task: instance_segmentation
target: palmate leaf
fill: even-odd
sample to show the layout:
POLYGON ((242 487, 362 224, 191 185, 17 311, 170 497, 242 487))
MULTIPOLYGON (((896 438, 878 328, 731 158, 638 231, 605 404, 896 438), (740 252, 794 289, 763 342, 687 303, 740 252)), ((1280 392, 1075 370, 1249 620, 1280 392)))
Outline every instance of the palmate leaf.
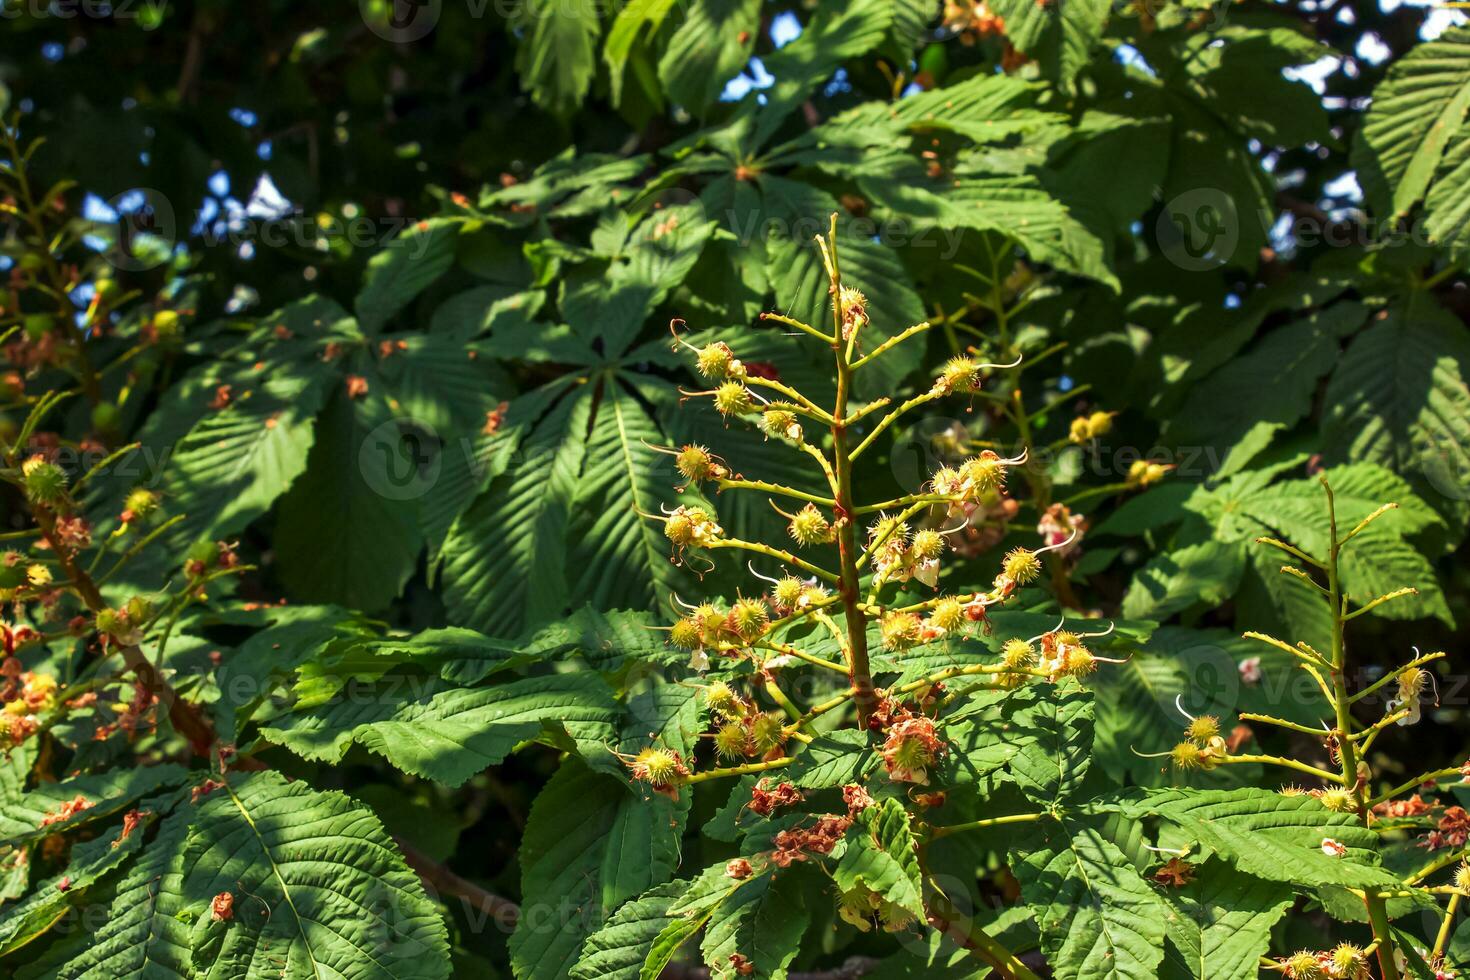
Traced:
POLYGON ((228 776, 228 785, 202 799, 193 820, 179 867, 181 898, 195 913, 193 976, 215 980, 265 976, 319 980, 330 977, 437 980, 451 974, 445 923, 371 811, 338 792, 318 792, 273 772, 228 776), (210 922, 209 902, 222 892, 235 895, 234 918, 227 924, 210 922))
POLYGON ((570 974, 586 942, 612 913, 627 900, 669 880, 679 864, 679 843, 688 811, 688 794, 679 803, 658 795, 642 800, 612 777, 589 770, 575 759, 564 763, 534 802, 519 853, 522 872, 522 914, 510 941, 512 967, 518 980, 560 980, 570 974))
POLYGON ((1426 292, 1415 290, 1388 308, 1385 315, 1354 339, 1332 376, 1325 395, 1324 436, 1330 455, 1335 459, 1381 463, 1427 484, 1454 501, 1465 497, 1465 474, 1470 473, 1470 394, 1465 385, 1470 373, 1470 339, 1463 324, 1426 292))
MULTIPOLYGON (((10 954, 49 930, 67 911, 71 903, 99 881, 121 867, 140 850, 145 834, 142 825, 129 834, 120 828, 74 847, 69 862, 61 872, 37 883, 27 896, 0 911, 0 957, 10 954)), ((144 824, 151 822, 152 817, 144 817, 144 824)))
POLYGON ((603 59, 607 65, 610 87, 610 99, 615 107, 621 102, 624 69, 634 46, 641 34, 656 32, 675 4, 673 0, 633 0, 618 12, 609 29, 603 47, 603 59))
POLYGON ((1091 60, 1092 49, 1099 41, 1108 21, 1111 8, 1107 0, 1061 0, 1055 3, 1038 4, 1030 0, 996 0, 991 9, 1005 20, 1007 36, 1018 49, 1039 62, 1046 76, 1068 86, 1079 70, 1091 60))
MULTIPOLYGON (((1383 503, 1396 502, 1400 508, 1378 519, 1355 538, 1340 556, 1342 587, 1359 605, 1413 582, 1420 592, 1376 607, 1371 613, 1388 618, 1411 618, 1432 614, 1450 623, 1450 613, 1427 559, 1403 537, 1439 523, 1441 519, 1415 496, 1404 481, 1387 470, 1368 462, 1329 469, 1324 474, 1333 488, 1341 535, 1383 503)), ((1237 504, 1240 513, 1260 522, 1313 555, 1325 555, 1331 546, 1324 494, 1316 480, 1278 482, 1250 493, 1237 504)))
POLYGON ((429 544, 431 584, 437 570, 444 540, 454 522, 486 488, 492 480, 506 472, 518 460, 517 449, 560 396, 580 382, 574 374, 553 381, 508 400, 496 426, 482 425, 478 431, 458 438, 441 453, 442 464, 433 485, 421 500, 420 521, 429 544))
POLYGON ((914 837, 911 833, 908 814, 900 801, 890 798, 861 812, 848 832, 846 849, 832 870, 834 883, 844 892, 862 886, 921 920, 925 915, 922 893, 923 886, 914 837))
POLYGON ((1022 842, 1023 849, 1013 854, 1013 870, 1020 883, 1023 900, 1035 911, 1047 962, 1062 980, 1155 980, 1163 952, 1165 907, 1122 851, 1095 828, 1084 823, 1049 821, 1038 822, 1035 832, 1022 842))
POLYGON ((669 914, 669 908, 688 888, 688 882, 676 881, 657 886, 636 899, 623 904, 604 926, 588 938, 569 974, 571 980, 656 980, 658 968, 650 973, 645 965, 654 952, 655 944, 666 929, 685 920, 669 914))
POLYGON ((1453 259, 1462 264, 1470 257, 1470 194, 1465 193, 1466 180, 1470 180, 1470 139, 1465 138, 1462 131, 1457 142, 1446 154, 1435 182, 1425 201, 1426 228, 1432 240, 1446 246, 1453 259))
POLYGON ((753 150, 774 135, 788 115, 805 101, 816 87, 827 79, 843 62, 860 56, 883 44, 900 11, 900 4, 890 0, 825 0, 797 38, 764 59, 765 67, 776 82, 761 95, 765 101, 757 113, 748 148, 753 150))
POLYGON ((810 921, 810 913, 803 899, 800 879, 796 873, 773 866, 745 881, 726 899, 715 906, 709 918, 701 948, 706 964, 716 971, 730 971, 730 956, 740 954, 753 965, 756 976, 784 980, 789 965, 800 949, 800 941, 810 921))
MULTIPOLYGON (((139 800, 181 784, 186 774, 182 767, 172 764, 112 770, 73 777, 65 780, 41 782, 29 792, 21 792, 23 781, 13 785, 12 794, 0 799, 0 840, 16 845, 73 829, 112 816, 132 807, 139 800), (59 815, 62 805, 80 796, 91 805, 63 821, 55 821, 43 827, 42 820, 59 815)), ((14 761, 23 762, 31 757, 21 747, 11 750, 14 761)))
POLYGON ((761 0, 695 0, 683 6, 685 17, 670 39, 658 66, 659 76, 670 101, 697 116, 702 116, 719 95, 726 83, 744 68, 753 49, 760 26, 761 0))
POLYGON ((1354 814, 1329 811, 1314 798, 1306 795, 1288 796, 1255 787, 1230 790, 1195 790, 1163 789, 1139 794, 1117 804, 1121 811, 1137 820, 1153 814, 1175 825, 1183 836, 1253 876, 1286 884, 1335 884, 1347 887, 1399 887, 1399 879, 1377 863, 1378 834, 1365 828, 1354 814), (1329 856, 1321 850, 1324 837, 1344 844, 1348 852, 1341 857, 1329 856))
POLYGON ((406 461, 398 443, 411 434, 400 431, 380 395, 368 392, 372 407, 361 408, 342 391, 333 398, 315 426, 315 439, 303 473, 281 500, 275 541, 281 577, 295 598, 310 602, 335 602, 373 613, 387 606, 398 594, 415 568, 424 542, 418 524, 419 471, 411 456, 406 461))
POLYGON ((354 303, 359 326, 367 333, 375 333, 419 294, 449 269, 453 262, 459 235, 464 223, 462 218, 433 218, 419 223, 406 230, 370 259, 361 290, 354 303))
POLYGON ((871 200, 896 214, 902 214, 918 228, 963 229, 995 232, 1015 241, 1037 261, 1117 287, 1117 281, 1107 262, 1107 250, 1102 242, 1032 175, 994 175, 983 152, 978 151, 963 159, 954 176, 939 180, 929 177, 916 160, 909 159, 901 170, 881 179, 861 179, 860 185, 871 200))
POLYGON ((878 765, 879 759, 867 733, 854 729, 839 729, 816 737, 800 753, 782 775, 799 787, 811 789, 836 787, 858 782, 878 765))
POLYGON ((1193 977, 1214 980, 1256 980, 1260 971, 1260 958, 1269 949, 1272 927, 1294 901, 1270 882, 1241 873, 1222 861, 1211 860, 1198 867, 1194 880, 1179 889, 1167 888, 1160 893, 1170 912, 1166 935, 1167 943, 1159 974, 1160 980, 1188 980, 1193 977))
POLYGON ((633 228, 624 227, 629 220, 614 212, 608 246, 597 250, 610 261, 606 269, 590 264, 565 278, 561 295, 561 311, 577 336, 589 345, 597 343, 609 358, 622 353, 630 346, 652 310, 688 277, 716 226, 697 204, 657 209, 633 228))
MULTIPOLYGON (((1043 87, 1011 75, 978 74, 959 83, 910 95, 895 103, 865 102, 832 118, 790 146, 798 151, 786 159, 823 166, 824 158, 819 149, 838 144, 866 150, 893 147, 905 133, 951 132, 978 144, 1002 141, 1018 134, 1029 134, 1064 124, 1065 116, 1036 109, 1043 87), (818 147, 811 156, 802 155, 800 147, 818 147)), ((853 160, 861 168, 862 157, 853 160)))
POLYGON ((186 811, 164 818, 157 835, 120 879, 104 920, 83 951, 44 976, 61 980, 186 980, 190 975, 190 928, 178 915, 185 907, 179 863, 192 812, 186 811))
POLYGON ((1010 769, 1017 782, 1029 798, 1043 806, 1055 807, 1072 797, 1085 779, 1092 760, 1094 716, 1093 695, 1086 691, 1071 691, 1039 700, 1026 719, 1031 729, 1027 743, 1009 760, 1010 769))
POLYGON ((518 744, 541 735, 547 725, 593 747, 605 744, 614 737, 621 712, 600 676, 587 671, 521 679, 483 687, 460 687, 430 676, 390 676, 372 688, 348 689, 325 704, 280 715, 261 729, 263 736, 307 759, 338 763, 352 744, 360 744, 405 772, 457 787, 488 767, 499 764, 518 744))
POLYGON ((1390 67, 1384 80, 1374 90, 1351 160, 1371 205, 1382 217, 1405 215, 1429 189, 1447 149, 1460 143, 1466 111, 1470 106, 1470 30, 1460 27, 1447 30, 1437 39, 1420 45, 1390 67))
POLYGON ((519 444, 507 469, 450 528, 441 551, 445 603, 454 622, 494 635, 515 636, 562 613, 566 577, 567 526, 587 444, 584 439, 592 401, 586 391, 578 389, 560 400, 519 444))
POLYGON ((1201 382, 1192 385, 1169 435, 1181 445, 1210 445, 1224 448, 1232 446, 1256 425, 1270 422, 1287 428, 1306 416, 1311 409, 1318 379, 1329 373, 1341 360, 1340 339, 1359 327, 1369 316, 1366 306, 1346 301, 1270 332, 1245 355, 1236 357, 1201 382))
POLYGON ((670 558, 670 547, 659 522, 640 517, 683 504, 698 505, 699 497, 693 490, 681 494, 674 488, 680 480, 672 458, 649 447, 667 443, 655 422, 623 383, 611 378, 604 388, 586 450, 586 458, 579 482, 572 526, 572 596, 597 608, 653 609, 664 603, 683 577, 670 558))
MULTIPOLYGON (((1041 725, 1033 722, 1033 716, 1040 715, 1043 721, 1049 713, 1055 721, 1055 709, 1043 705, 1035 690, 1021 688, 1011 692, 980 691, 965 699, 954 713, 941 719, 941 733, 949 748, 938 765, 944 782, 958 784, 978 782, 1006 767, 1018 754, 1030 747, 1041 731, 1041 725)), ((987 653, 976 658, 976 662, 994 661, 994 653, 987 653)))
POLYGON ((1207 541, 1155 555, 1135 576, 1124 599, 1123 612, 1126 617, 1161 619, 1201 602, 1215 604, 1224 601, 1235 591, 1244 568, 1245 546, 1237 542, 1207 541))
POLYGON ((526 34, 516 48, 516 71, 522 86, 537 104, 557 114, 568 115, 587 93, 596 69, 596 44, 601 28, 598 5, 592 4, 566 4, 551 0, 530 0, 516 7, 510 25, 526 34))
MULTIPOLYGON (((159 489, 171 512, 187 517, 163 537, 178 553, 199 537, 221 538, 239 531, 265 512, 304 470, 315 435, 315 416, 323 402, 330 373, 311 363, 291 369, 269 372, 255 387, 234 390, 230 404, 207 414, 172 448, 159 489)), ((157 547, 152 553, 169 553, 170 547, 157 547)))

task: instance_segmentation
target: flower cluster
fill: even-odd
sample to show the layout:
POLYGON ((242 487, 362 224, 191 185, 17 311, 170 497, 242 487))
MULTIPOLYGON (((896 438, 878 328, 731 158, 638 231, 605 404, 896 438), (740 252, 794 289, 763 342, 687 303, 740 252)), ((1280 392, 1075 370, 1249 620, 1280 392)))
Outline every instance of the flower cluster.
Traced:
POLYGON ((1369 980, 1371 974, 1368 954, 1360 947, 1347 943, 1342 943, 1327 951, 1300 951, 1277 961, 1274 968, 1290 980, 1369 980))

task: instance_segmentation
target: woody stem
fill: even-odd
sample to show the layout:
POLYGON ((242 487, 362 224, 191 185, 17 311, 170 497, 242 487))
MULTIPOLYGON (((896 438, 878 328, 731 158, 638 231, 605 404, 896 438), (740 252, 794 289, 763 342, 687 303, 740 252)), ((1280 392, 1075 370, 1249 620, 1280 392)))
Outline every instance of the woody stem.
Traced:
POLYGON ((856 529, 854 522, 856 509, 852 497, 852 458, 848 450, 848 435, 845 423, 852 374, 848 348, 844 344, 840 276, 836 246, 836 217, 834 213, 830 228, 830 288, 834 327, 833 346, 837 378, 836 400, 830 427, 833 442, 837 535, 840 565, 837 587, 844 609, 847 632, 847 654, 850 682, 858 713, 858 725, 864 729, 877 703, 873 688, 867 648, 867 619, 861 607, 856 529))
MULTIPOLYGON (((1325 477, 1321 481, 1327 497, 1330 539, 1330 547, 1326 568, 1332 627, 1330 657, 1331 669, 1330 674, 1338 739, 1339 757, 1344 785, 1353 795, 1359 817, 1367 825, 1370 811, 1365 793, 1365 780, 1359 778, 1357 751, 1352 736, 1351 700, 1346 687, 1346 658, 1344 634, 1344 600, 1340 585, 1339 558, 1343 542, 1339 537, 1333 491, 1325 477)), ((1383 898, 1369 893, 1364 900, 1371 928, 1378 945, 1377 955, 1382 980, 1400 980, 1394 956, 1393 942, 1383 898)))
MULTIPOLYGON (((163 704, 175 729, 186 738, 195 754, 208 759, 216 739, 212 725, 193 704, 180 698, 139 647, 134 643, 119 646, 125 665, 133 672, 139 683, 163 704)), ((107 607, 96 583, 76 562, 76 555, 57 532, 55 516, 42 508, 37 508, 34 515, 45 537, 70 583, 93 615, 107 607)))

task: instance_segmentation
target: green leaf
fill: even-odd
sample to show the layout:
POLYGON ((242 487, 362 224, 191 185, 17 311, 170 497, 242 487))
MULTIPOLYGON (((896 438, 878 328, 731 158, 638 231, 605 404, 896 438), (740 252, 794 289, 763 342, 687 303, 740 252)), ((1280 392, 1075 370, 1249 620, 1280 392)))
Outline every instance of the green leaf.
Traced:
POLYGON ((1136 573, 1124 598, 1123 614, 1130 619, 1161 619, 1199 603, 1217 604, 1225 601, 1235 591, 1244 568, 1245 549, 1239 544, 1216 541, 1208 541, 1157 554, 1136 573))
MULTIPOLYGON (((962 783, 978 782, 1007 766, 1019 753, 1028 748, 1041 732, 1049 716, 1056 721, 1055 707, 1041 704, 1044 699, 1034 689, 1022 688, 1010 692, 979 691, 964 700, 954 713, 942 718, 940 732, 949 747, 939 766, 945 782, 962 783)), ((975 660, 980 663, 994 661, 994 652, 986 652, 975 660)))
POLYGON ((832 870, 834 882, 844 893, 861 886, 879 895, 883 900, 903 909, 921 921, 926 915, 922 897, 923 886, 914 837, 910 830, 908 814, 899 800, 889 798, 860 812, 848 835, 848 846, 832 870))
POLYGON ((1331 371, 1341 359, 1339 341, 1366 321, 1368 310, 1359 303, 1343 302, 1266 334, 1248 353, 1235 358, 1201 382, 1192 384, 1169 434, 1181 445, 1232 446, 1260 423, 1272 423, 1288 428, 1307 415, 1312 407, 1318 380, 1331 371))
POLYGON ((73 901, 102 879, 121 867, 141 849, 146 826, 153 818, 147 817, 142 825, 128 834, 121 828, 75 846, 69 862, 61 873, 38 882, 26 897, 0 911, 0 956, 5 956, 34 940, 53 927, 67 911, 73 901))
POLYGON ((1164 888, 1161 893, 1169 912, 1165 956, 1159 972, 1160 980, 1183 980, 1208 977, 1212 980, 1254 980, 1259 976, 1260 958, 1269 950, 1272 926, 1293 903, 1293 897, 1271 882, 1245 875, 1223 862, 1211 860, 1198 867, 1194 880, 1181 888, 1164 888))
POLYGON ((1331 145, 1335 142, 1321 98, 1305 81, 1289 79, 1284 70, 1312 63, 1333 53, 1330 48, 1289 27, 1261 30, 1242 25, 1231 25, 1211 34, 1212 45, 1201 39, 1193 42, 1198 46, 1183 66, 1189 79, 1189 88, 1196 102, 1228 122, 1234 132, 1269 146, 1290 148, 1313 142, 1331 145))
POLYGON ((603 48, 603 58, 608 68, 610 87, 610 100, 614 106, 620 105, 624 70, 629 56, 640 35, 646 31, 650 34, 655 33, 675 4, 675 0, 632 0, 618 12, 607 34, 603 48))
MULTIPOLYGON (((0 838, 16 846, 54 834, 63 833, 130 809, 141 799, 182 784, 187 776, 185 770, 173 764, 114 769, 94 774, 86 774, 58 781, 43 781, 27 792, 21 792, 23 780, 12 785, 11 795, 0 797, 0 838), (57 820, 63 805, 79 797, 90 805, 64 820, 57 820), (51 823, 42 825, 50 817, 51 823)), ((15 760, 29 765, 29 755, 19 747, 10 750, 15 760)))
MULTIPOLYGON (((896 252, 885 245, 847 233, 839 223, 838 258, 843 284, 865 293, 870 323, 863 328, 863 347, 869 350, 925 318, 925 307, 896 252)), ((778 295, 788 307, 791 316, 828 333, 833 329, 828 277, 814 242, 781 239, 770 244, 767 272, 778 295)), ((900 345, 857 375, 857 390, 861 397, 869 398, 892 392, 902 379, 917 367, 923 355, 923 340, 917 338, 900 345)))
POLYGON ((417 522, 418 497, 423 485, 412 455, 406 461, 399 445, 406 437, 376 393, 369 391, 373 406, 360 411, 344 392, 336 395, 316 424, 316 440, 307 458, 306 470, 281 500, 275 539, 281 578, 295 598, 309 602, 339 603, 373 613, 384 608, 398 595, 415 568, 424 543, 417 522))
POLYGON ((512 965, 519 980, 560 980, 568 975, 587 941, 614 910, 629 899, 671 878, 679 862, 679 844, 688 809, 687 797, 679 803, 658 795, 642 801, 611 777, 594 772, 571 760, 559 769, 533 804, 519 854, 522 871, 522 908, 541 914, 523 914, 510 941, 512 965))
POLYGON ((601 929, 589 936, 569 974, 570 980, 639 980, 648 974, 644 964, 654 955, 655 945, 668 927, 687 921, 668 912, 675 899, 683 895, 688 887, 688 882, 676 881, 657 886, 638 898, 623 904, 601 929))
POLYGON ((315 437, 315 416, 325 399, 327 374, 316 364, 270 373, 255 387, 234 390, 230 404, 206 415, 172 448, 159 490, 170 512, 187 518, 165 535, 154 553, 180 553, 197 538, 219 539, 240 531, 266 511, 306 468, 308 455, 315 437))
POLYGON ((522 679, 483 687, 460 687, 432 678, 389 678, 375 688, 346 691, 326 704, 278 716, 260 730, 264 737, 307 759, 339 763, 351 745, 360 744, 405 772, 457 787, 488 767, 499 764, 518 744, 539 736, 548 725, 590 744, 603 744, 613 736, 618 710, 602 678, 588 671, 522 679))
POLYGON ((621 383, 608 381, 586 448, 586 462, 579 482, 571 533, 574 576, 571 596, 598 608, 654 609, 663 604, 682 579, 678 569, 670 562, 670 547, 659 522, 639 516, 698 502, 697 494, 676 492, 678 477, 671 457, 649 448, 666 442, 657 425, 621 383))
POLYGON ((250 975, 266 959, 281 977, 353 976, 389 980, 435 980, 451 975, 445 923, 371 811, 338 792, 320 792, 273 772, 229 777, 227 786, 203 798, 192 824, 180 867, 180 892, 196 915, 193 975, 220 979, 250 975), (201 927, 208 928, 210 900, 224 892, 235 896, 234 917, 214 944, 200 946, 201 927))
POLYGON ((1028 741, 1010 760, 1010 769, 1021 788, 1034 802, 1053 808, 1074 796, 1086 776, 1093 756, 1094 707, 1091 692, 1070 691, 1039 700, 1034 710, 1028 714, 1027 721, 1034 731, 1028 741))
POLYGON ((710 916, 701 948, 706 964, 713 969, 729 970, 731 956, 738 953, 753 965, 757 977, 784 980, 789 965, 799 951, 801 938, 810 920, 798 876, 774 867, 741 883, 731 896, 718 904, 710 916))
POLYGON ((186 980, 190 975, 189 928, 176 916, 185 907, 179 863, 192 812, 182 812, 166 818, 155 837, 119 881, 105 918, 82 951, 50 974, 58 980, 186 980))
POLYGON ((686 16, 670 39, 658 66, 658 73, 670 100, 696 116, 702 117, 730 79, 739 74, 747 64, 760 28, 761 0, 694 0, 691 4, 682 5, 686 16))
MULTIPOLYGON (((1433 615, 1451 623, 1449 610, 1427 559, 1403 537, 1441 521, 1395 474, 1368 462, 1329 469, 1323 474, 1333 487, 1340 536, 1384 503, 1397 502, 1400 508, 1378 518, 1340 552, 1341 587, 1359 604, 1411 584, 1420 590, 1418 596, 1407 596, 1376 607, 1372 614, 1394 619, 1433 615)), ((1276 483, 1249 494, 1237 504, 1240 513, 1255 519, 1313 555, 1326 555, 1331 545, 1325 495, 1316 479, 1276 483)))
POLYGON ((1049 966, 1061 980, 1155 980, 1163 952, 1165 908, 1120 849, 1090 825, 1043 820, 1023 843, 1024 850, 1013 853, 1013 870, 1020 883, 1022 897, 1035 912, 1049 966))
POLYGON ((1107 0, 1064 0, 1054 3, 1037 3, 1032 0, 995 0, 991 9, 1005 20, 1007 37, 1018 49, 1039 62, 1045 76, 1068 87, 1076 75, 1091 59, 1092 50, 1100 39, 1109 19, 1110 6, 1107 0))
POLYGON ((763 59, 767 71, 776 81, 762 95, 766 101, 757 114, 756 127, 750 141, 752 150, 774 134, 789 114, 807 100, 813 90, 847 60, 856 58, 883 44, 899 10, 899 5, 891 0, 825 0, 797 38, 763 59))
POLYGON ((516 49, 516 71, 523 89, 529 92, 536 104, 558 115, 568 115, 578 105, 589 90, 596 68, 596 44, 601 28, 598 4, 563 4, 556 0, 528 0, 516 7, 511 26, 524 33, 516 49))
POLYGON ((441 551, 444 599, 452 621, 494 635, 513 636, 561 615, 565 601, 567 534, 578 477, 587 447, 584 437, 593 400, 579 389, 558 402, 517 447, 511 465, 450 528, 441 551))
POLYGON ((818 736, 802 750, 793 763, 783 771, 782 777, 805 789, 831 788, 858 782, 878 765, 878 757, 866 732, 845 728, 818 736))
POLYGON ((1417 290, 1388 308, 1385 315, 1354 339, 1333 375, 1325 392, 1324 439, 1334 459, 1383 463, 1403 475, 1416 475, 1450 500, 1465 499, 1464 475, 1470 471, 1470 392, 1465 385, 1470 373, 1470 337, 1459 319, 1441 307, 1431 294, 1417 290))
POLYGON ((611 263, 604 269, 590 264, 565 279, 561 296, 561 312, 578 336, 589 344, 597 342, 608 359, 623 353, 633 343, 649 314, 689 276, 715 227, 698 204, 657 209, 630 230, 622 227, 626 219, 616 211, 611 219, 617 231, 628 235, 606 253, 611 263))
POLYGON ((447 271, 452 264, 463 218, 435 218, 418 223, 402 233, 369 260, 362 286, 354 305, 359 324, 365 332, 376 333, 420 293, 447 271))
POLYGON ((1354 814, 1329 811, 1314 798, 1306 795, 1286 796, 1256 787, 1227 790, 1189 790, 1167 789, 1148 792, 1121 804, 1122 811, 1136 819, 1154 814, 1176 825, 1184 835, 1238 867, 1242 872, 1272 881, 1294 884, 1303 882, 1336 884, 1348 887, 1399 887, 1398 878, 1377 864, 1377 834, 1365 828, 1354 814), (1328 856, 1321 848, 1325 837, 1346 845, 1347 853, 1341 857, 1328 856))
POLYGON ((1037 261, 1117 287, 1117 279, 1108 266, 1107 250, 1103 242, 1033 175, 994 175, 983 153, 975 153, 942 182, 927 176, 916 161, 908 160, 903 169, 881 179, 864 179, 859 182, 866 195, 879 205, 903 216, 918 228, 961 229, 995 232, 1015 241, 1037 261))
POLYGON ((1386 77, 1375 89, 1351 158, 1370 204, 1384 218, 1406 214, 1428 190, 1447 148, 1458 144, 1470 98, 1470 29, 1458 27, 1447 30, 1437 39, 1420 45, 1389 67, 1386 77))

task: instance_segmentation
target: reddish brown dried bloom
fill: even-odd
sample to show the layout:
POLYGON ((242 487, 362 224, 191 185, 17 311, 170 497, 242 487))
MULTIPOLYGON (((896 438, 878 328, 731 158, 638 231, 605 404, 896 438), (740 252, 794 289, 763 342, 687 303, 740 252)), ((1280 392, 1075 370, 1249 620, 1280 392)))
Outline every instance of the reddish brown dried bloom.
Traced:
POLYGON ((203 782, 192 788, 191 795, 191 803, 196 803, 204 796, 208 795, 216 790, 224 787, 224 782, 210 778, 206 778, 203 782))
POLYGON ((727 862, 725 874, 728 877, 735 880, 743 880, 750 877, 753 872, 752 866, 748 860, 744 858, 736 858, 727 862))
POLYGON ((802 801, 803 797, 791 782, 782 782, 773 790, 767 790, 763 780, 752 789, 752 798, 748 806, 750 810, 762 816, 769 817, 774 810, 779 807, 793 805, 802 801))
POLYGON ((230 921, 233 917, 233 906, 234 898, 232 893, 222 892, 213 898, 211 902, 211 920, 215 922, 223 922, 230 921))
POLYGON ((217 387, 213 397, 209 404, 209 408, 217 411, 226 408, 233 400, 233 386, 229 384, 222 384, 217 387))
POLYGON ((144 817, 150 815, 150 811, 142 811, 135 809, 126 813, 123 819, 122 830, 118 838, 111 845, 114 849, 125 840, 141 824, 144 817))
POLYGON ((1167 862, 1153 873, 1153 879, 1160 884, 1172 887, 1183 887, 1193 880, 1196 870, 1195 865, 1176 857, 1167 862))
POLYGON ((347 393, 349 398, 356 399, 366 395, 369 389, 368 381, 365 377, 358 375, 349 375, 346 379, 346 385, 347 393))
POLYGON ((1420 844, 1432 850, 1448 847, 1463 847, 1470 838, 1470 815, 1463 807, 1456 806, 1447 808, 1438 822, 1436 830, 1430 832, 1420 844))
POLYGON ((74 551, 89 546, 92 539, 92 530, 90 524, 84 519, 80 517, 57 517, 55 524, 55 534, 58 540, 69 549, 74 551))
POLYGON ((502 425, 509 406, 507 401, 502 401, 496 407, 486 413, 486 420, 481 430, 483 435, 493 435, 502 425))
POLYGON ((93 803, 80 794, 70 801, 64 802, 56 812, 45 814, 38 826, 42 828, 64 821, 77 814, 93 807, 93 803))
POLYGON ((754 964, 746 957, 739 953, 732 953, 729 958, 730 967, 739 975, 746 976, 753 974, 755 970, 754 964))
POLYGON ((1372 808, 1372 812, 1376 815, 1384 817, 1397 818, 1420 816, 1429 812, 1433 809, 1433 805, 1416 793, 1407 799, 1383 802, 1372 808))
POLYGON ((848 810, 849 818, 855 818, 857 813, 874 805, 874 801, 864 787, 854 784, 850 784, 843 787, 843 798, 848 810))
POLYGON ((819 817, 816 824, 808 828, 793 828, 779 832, 774 839, 776 847, 772 854, 772 861, 779 867, 785 868, 796 862, 805 861, 810 854, 826 855, 831 853, 852 822, 851 818, 827 814, 819 817))
POLYGON ((8 715, 8 734, 13 744, 17 745, 23 742, 38 730, 39 724, 34 717, 18 715, 8 715))

